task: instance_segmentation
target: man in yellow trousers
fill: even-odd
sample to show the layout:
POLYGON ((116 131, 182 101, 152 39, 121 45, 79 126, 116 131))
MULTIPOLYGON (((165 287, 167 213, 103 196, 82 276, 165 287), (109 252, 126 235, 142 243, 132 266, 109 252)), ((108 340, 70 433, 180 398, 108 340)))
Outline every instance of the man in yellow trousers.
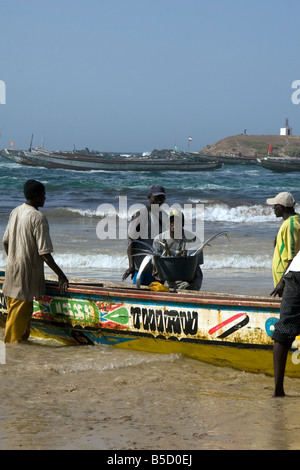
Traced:
POLYGON ((51 254, 53 247, 49 231, 48 219, 37 209, 44 206, 45 198, 45 185, 35 180, 27 180, 24 185, 24 194, 27 201, 14 209, 11 213, 3 238, 3 242, 6 253, 8 255, 5 272, 5 281, 3 285, 3 292, 6 297, 8 312, 5 331, 4 343, 18 342, 28 339, 30 332, 30 325, 33 308, 33 298, 40 299, 45 292, 44 262, 57 274, 61 292, 67 291, 68 285, 68 279, 56 263, 51 254))

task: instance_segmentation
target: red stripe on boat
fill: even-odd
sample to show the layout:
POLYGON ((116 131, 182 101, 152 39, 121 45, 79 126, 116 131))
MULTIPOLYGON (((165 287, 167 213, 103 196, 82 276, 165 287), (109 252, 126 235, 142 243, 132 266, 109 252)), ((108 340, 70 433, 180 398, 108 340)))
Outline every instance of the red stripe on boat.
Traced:
POLYGON ((223 327, 237 319, 245 315, 245 313, 240 313, 233 316, 221 323, 210 329, 209 332, 210 336, 212 334, 223 327))

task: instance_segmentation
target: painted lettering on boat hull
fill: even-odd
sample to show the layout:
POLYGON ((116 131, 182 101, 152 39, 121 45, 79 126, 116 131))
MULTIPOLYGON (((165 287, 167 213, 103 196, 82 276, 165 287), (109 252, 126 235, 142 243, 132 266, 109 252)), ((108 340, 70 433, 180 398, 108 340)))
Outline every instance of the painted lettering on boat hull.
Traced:
MULTIPOLYGON (((103 332, 114 334, 118 330, 128 336, 129 333, 156 338, 199 341, 222 341, 235 343, 269 345, 273 344, 271 337, 274 324, 279 319, 279 314, 266 310, 257 311, 250 308, 244 311, 230 305, 221 309, 216 305, 200 305, 196 303, 185 304, 180 302, 174 303, 160 302, 156 304, 138 299, 130 301, 123 298, 111 298, 103 296, 89 298, 85 296, 75 295, 68 297, 45 295, 40 301, 34 301, 33 318, 36 326, 39 322, 46 322, 50 325, 64 325, 76 329, 89 330, 99 334, 103 332)), ((6 311, 5 299, 2 295, 1 310, 6 311)))

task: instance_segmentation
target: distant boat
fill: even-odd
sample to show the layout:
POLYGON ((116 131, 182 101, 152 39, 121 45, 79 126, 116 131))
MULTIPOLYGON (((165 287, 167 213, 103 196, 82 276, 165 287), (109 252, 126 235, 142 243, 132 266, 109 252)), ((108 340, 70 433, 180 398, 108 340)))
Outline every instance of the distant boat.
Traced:
POLYGON ((257 159, 260 165, 267 169, 268 169, 275 172, 300 172, 300 159, 296 158, 270 157, 264 157, 266 158, 257 159))
POLYGON ((201 153, 197 155, 204 161, 204 160, 209 161, 213 161, 211 160, 217 161, 220 163, 232 165, 258 165, 257 157, 252 156, 236 155, 211 155, 201 154, 201 153))
POLYGON ((20 150, 4 149, 0 152, 3 158, 7 159, 16 163, 23 164, 29 164, 25 156, 24 151, 20 150))
POLYGON ((173 154, 172 158, 154 158, 150 156, 123 156, 119 154, 112 155, 108 154, 103 155, 94 153, 62 152, 57 152, 41 149, 35 150, 14 152, 5 148, 2 152, 2 156, 10 160, 24 165, 37 166, 54 169, 63 169, 83 171, 95 170, 114 171, 210 171, 218 169, 222 167, 222 163, 213 161, 208 162, 200 159, 179 154, 180 155, 173 154))

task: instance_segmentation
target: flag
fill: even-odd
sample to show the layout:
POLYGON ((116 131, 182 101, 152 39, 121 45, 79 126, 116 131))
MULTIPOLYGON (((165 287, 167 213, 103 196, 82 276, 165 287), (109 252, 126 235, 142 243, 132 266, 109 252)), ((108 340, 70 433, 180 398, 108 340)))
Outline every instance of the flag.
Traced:
POLYGON ((174 150, 178 150, 178 148, 175 144, 174 149, 174 150))
POLYGON ((14 144, 12 140, 10 143, 10 146, 13 146, 14 144))
POLYGON ((189 135, 188 141, 189 140, 190 143, 192 141, 192 139, 189 135))
POLYGON ((272 145, 269 144, 268 148, 268 152, 271 153, 272 153, 272 145))

